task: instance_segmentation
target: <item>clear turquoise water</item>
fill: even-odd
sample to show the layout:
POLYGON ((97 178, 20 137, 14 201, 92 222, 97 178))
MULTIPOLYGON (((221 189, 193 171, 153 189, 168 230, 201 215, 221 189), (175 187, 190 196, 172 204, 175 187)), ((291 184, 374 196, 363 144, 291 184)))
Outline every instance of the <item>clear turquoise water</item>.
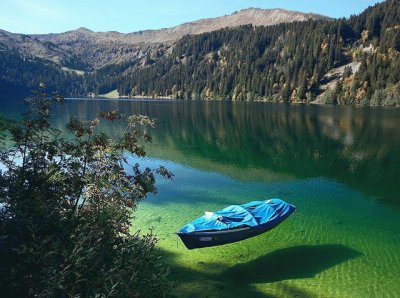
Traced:
MULTIPOLYGON (((171 268, 171 278, 180 282, 170 295, 183 297, 400 297, 400 193, 400 110, 388 109, 368 109, 294 105, 205 102, 70 100, 55 113, 54 121, 60 128, 71 115, 89 119, 99 111, 117 109, 127 114, 144 114, 157 118, 157 128, 152 132, 153 142, 148 148, 148 157, 138 161, 151 167, 164 165, 175 174, 174 181, 158 179, 158 193, 141 204, 134 220, 134 228, 146 232, 151 227, 159 237, 159 246, 171 268), (207 211, 217 210, 231 204, 236 204, 272 197, 279 197, 297 206, 297 212, 275 229, 260 236, 231 245, 188 251, 174 234, 183 225, 207 211)), ((113 126, 103 126, 102 130, 117 136, 125 125, 117 123, 113 126)), ((15 115, 15 111, 8 105, 8 114, 15 115)))

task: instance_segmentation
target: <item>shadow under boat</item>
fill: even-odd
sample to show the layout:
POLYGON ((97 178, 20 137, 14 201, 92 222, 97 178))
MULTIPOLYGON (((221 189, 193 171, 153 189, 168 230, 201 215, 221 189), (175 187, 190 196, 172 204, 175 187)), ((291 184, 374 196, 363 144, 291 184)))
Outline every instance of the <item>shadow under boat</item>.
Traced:
POLYGON ((356 258, 362 255, 360 252, 339 244, 329 244, 325 245, 305 245, 286 248, 274 251, 249 262, 236 265, 226 270, 221 276, 223 278, 229 278, 238 282, 247 284, 254 283, 263 283, 274 282, 293 279, 312 278, 318 274, 328 269, 346 261, 356 258))

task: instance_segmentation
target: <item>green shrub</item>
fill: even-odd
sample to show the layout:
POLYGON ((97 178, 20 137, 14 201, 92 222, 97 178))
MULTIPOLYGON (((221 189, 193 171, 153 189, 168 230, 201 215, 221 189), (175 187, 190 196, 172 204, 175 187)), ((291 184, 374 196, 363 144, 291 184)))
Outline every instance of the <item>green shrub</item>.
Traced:
POLYGON ((373 106, 389 106, 396 107, 400 106, 400 83, 382 90, 375 90, 371 98, 370 104, 373 106))
POLYGON ((336 104, 337 102, 337 94, 334 89, 327 89, 321 96, 320 101, 321 103, 326 104, 336 104))
POLYGON ((116 141, 97 131, 99 121, 119 121, 123 117, 116 112, 99 113, 99 117, 89 122, 72 119, 68 125, 69 135, 52 128, 49 118, 52 105, 63 100, 61 96, 48 97, 42 85, 40 91, 27 100, 29 109, 21 122, 1 126, 5 137, 1 138, 0 161, 2 169, 0 173, 0 201, 2 208, 0 230, 0 289, 3 297, 109 297, 152 297, 163 296, 171 286, 165 279, 168 272, 155 248, 157 239, 152 234, 144 235, 130 233, 132 214, 140 200, 144 199, 149 192, 155 192, 155 172, 169 178, 173 175, 161 166, 158 170, 141 169, 138 164, 130 165, 125 155, 145 156, 144 144, 152 140, 146 131, 155 122, 145 116, 130 116, 125 133, 116 141))

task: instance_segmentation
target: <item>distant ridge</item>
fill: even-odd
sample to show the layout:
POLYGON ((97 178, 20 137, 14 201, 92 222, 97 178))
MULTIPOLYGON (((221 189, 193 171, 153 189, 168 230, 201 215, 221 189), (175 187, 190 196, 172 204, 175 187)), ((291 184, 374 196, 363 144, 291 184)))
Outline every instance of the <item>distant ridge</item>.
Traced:
POLYGON ((99 69, 107 65, 118 64, 133 60, 139 66, 144 64, 146 58, 158 51, 158 56, 165 54, 173 43, 185 35, 194 35, 213 31, 228 27, 232 28, 243 25, 264 26, 274 25, 285 22, 306 21, 310 19, 317 20, 321 19, 328 20, 329 18, 321 15, 280 9, 270 9, 248 8, 220 17, 203 19, 182 24, 174 27, 155 30, 146 30, 124 34, 116 31, 96 32, 84 27, 61 33, 39 34, 23 35, 0 30, 0 43, 11 49, 15 49, 23 55, 33 56, 52 61, 61 66, 65 66, 79 70, 88 71, 99 69))
MULTIPOLYGON (((306 21, 310 19, 316 20, 323 19, 328 20, 329 18, 321 15, 309 13, 305 13, 280 9, 270 9, 248 8, 224 16, 199 20, 182 24, 174 27, 155 30, 147 30, 129 33, 126 34, 114 31, 104 32, 96 32, 84 27, 62 33, 48 34, 29 35, 34 40, 49 44, 58 49, 51 49, 48 58, 61 65, 67 55, 69 61, 72 55, 79 61, 85 61, 91 69, 97 69, 110 64, 116 64, 139 59, 139 60, 158 49, 158 44, 163 43, 167 47, 175 41, 186 35, 194 35, 213 31, 229 27, 234 27, 250 24, 254 26, 267 26, 274 25, 285 22, 306 21), (60 54, 60 49, 65 52, 60 54)), ((19 48, 23 53, 26 46, 22 47, 16 42, 13 47, 19 48)), ((29 47, 28 53, 36 55, 35 47, 29 47)), ((45 59, 47 57, 42 48, 39 55, 45 59)))
POLYGON ((185 35, 192 35, 215 31, 223 28, 232 27, 236 27, 250 24, 254 26, 268 26, 286 22, 305 21, 312 19, 329 19, 329 18, 321 15, 284 10, 285 9, 269 9, 249 8, 235 12, 232 14, 214 18, 203 19, 196 21, 186 23, 174 27, 156 30, 149 30, 130 33, 126 35, 133 41, 140 42, 164 42, 178 39, 185 35))
POLYGON ((186 23, 169 28, 165 28, 154 30, 145 30, 124 34, 116 31, 100 32, 94 32, 89 29, 82 27, 75 30, 57 34, 31 35, 43 41, 51 41, 57 43, 63 43, 79 34, 87 34, 100 40, 105 39, 118 39, 118 41, 130 44, 149 43, 174 41, 185 35, 192 34, 199 34, 213 31, 228 27, 235 27, 250 24, 254 26, 267 26, 274 25, 286 22, 305 21, 311 19, 315 20, 322 19, 329 20, 329 17, 311 13, 304 13, 295 11, 291 11, 283 9, 271 9, 247 8, 233 13, 229 15, 213 18, 208 18, 186 23))

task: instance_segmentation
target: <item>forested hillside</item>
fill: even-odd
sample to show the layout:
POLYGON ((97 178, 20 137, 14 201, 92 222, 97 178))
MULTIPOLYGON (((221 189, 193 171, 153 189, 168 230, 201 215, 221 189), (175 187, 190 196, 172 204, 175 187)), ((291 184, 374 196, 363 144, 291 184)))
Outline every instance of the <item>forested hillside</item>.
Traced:
POLYGON ((20 54, 17 50, 10 50, 4 45, 0 45, 0 89, 2 93, 26 93, 37 88, 40 82, 46 82, 49 91, 61 90, 66 94, 79 94, 85 92, 85 86, 83 83, 83 78, 72 72, 62 70, 60 66, 51 61, 42 59, 34 56, 28 56, 20 54))
POLYGON ((242 26, 236 29, 225 29, 197 36, 186 36, 176 44, 172 54, 129 78, 123 77, 119 80, 119 94, 158 96, 171 96, 175 98, 192 99, 262 100, 271 101, 298 102, 310 102, 316 100, 325 103, 378 105, 400 105, 400 53, 400 6, 398 0, 391 0, 367 9, 364 13, 346 20, 300 22, 267 27, 242 26), (344 72, 333 78, 326 78, 324 74, 333 69, 345 65, 344 72), (319 87, 333 80, 322 96, 316 98, 323 90, 319 87), (358 62, 360 65, 357 72, 353 75, 351 65, 358 62))
MULTIPOLYGON (((187 35, 164 48, 161 44, 139 52, 135 57, 93 69, 85 68, 83 72, 75 71, 84 61, 73 52, 75 40, 71 43, 61 39, 67 46, 70 68, 62 67, 55 62, 32 56, 28 57, 5 45, 0 46, 0 88, 29 89, 43 81, 53 90, 58 90, 69 96, 86 96, 90 93, 101 94, 117 89, 120 96, 135 96, 164 97, 180 99, 207 99, 245 101, 257 100, 279 102, 314 102, 336 104, 400 106, 400 0, 388 0, 365 10, 362 14, 345 19, 311 19, 301 22, 285 23, 267 27, 246 25, 195 35, 187 35)), ((75 39, 84 34, 98 34, 87 31, 78 34, 73 34, 75 39)), ((95 50, 96 57, 101 54, 101 50, 95 50)), ((44 46, 53 46, 49 40, 44 46)), ((57 50, 66 46, 59 44, 57 50)))

